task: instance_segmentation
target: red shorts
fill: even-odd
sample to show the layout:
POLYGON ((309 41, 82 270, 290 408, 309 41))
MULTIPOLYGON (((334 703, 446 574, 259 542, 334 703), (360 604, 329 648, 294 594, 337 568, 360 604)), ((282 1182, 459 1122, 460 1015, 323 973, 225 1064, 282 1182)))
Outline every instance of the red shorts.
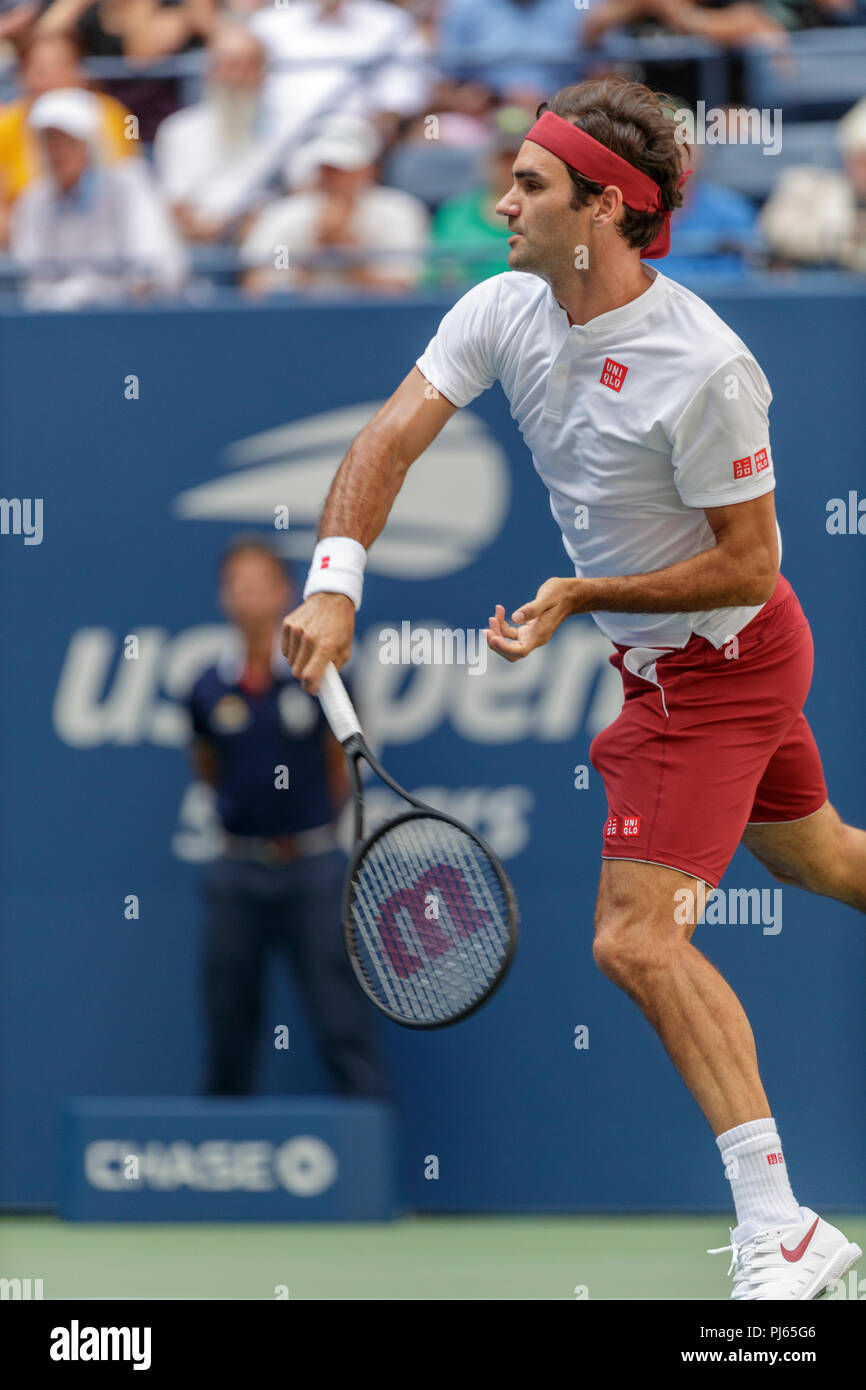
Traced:
POLYGON ((602 857, 644 861, 676 868, 716 888, 748 824, 797 821, 816 812, 828 798, 818 749, 802 709, 812 679, 813 647, 809 625, 791 585, 781 574, 772 598, 737 636, 719 650, 697 634, 683 648, 662 651, 619 646, 610 660, 623 678, 624 702, 620 715, 592 741, 589 760, 605 781, 609 816, 603 831, 602 857))

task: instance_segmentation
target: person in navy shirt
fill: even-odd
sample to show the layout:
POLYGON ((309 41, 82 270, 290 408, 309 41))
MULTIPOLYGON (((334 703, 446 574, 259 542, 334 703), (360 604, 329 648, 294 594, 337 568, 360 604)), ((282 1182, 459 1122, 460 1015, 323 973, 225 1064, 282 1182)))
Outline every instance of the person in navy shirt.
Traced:
POLYGON ((267 958, 276 952, 289 962, 306 1004, 322 1056, 339 1090, 352 1094, 386 1096, 390 1090, 379 1059, 372 1009, 355 981, 342 941, 340 902, 346 859, 337 846, 333 822, 350 789, 344 754, 328 728, 318 700, 304 692, 279 651, 280 617, 293 602, 293 587, 282 560, 261 537, 238 537, 223 555, 220 570, 220 602, 234 629, 220 660, 197 679, 188 700, 193 730, 192 762, 197 776, 214 787, 224 835, 223 854, 206 870, 203 985, 206 1032, 206 1094, 243 1095, 253 1090, 255 1055, 262 1028, 262 1006, 267 958))
POLYGON ((737 192, 704 179, 700 173, 695 173, 685 185, 683 191, 684 203, 672 225, 670 253, 666 260, 664 273, 671 279, 688 281, 689 276, 707 274, 737 279, 748 272, 747 249, 757 244, 757 212, 750 200, 737 192))

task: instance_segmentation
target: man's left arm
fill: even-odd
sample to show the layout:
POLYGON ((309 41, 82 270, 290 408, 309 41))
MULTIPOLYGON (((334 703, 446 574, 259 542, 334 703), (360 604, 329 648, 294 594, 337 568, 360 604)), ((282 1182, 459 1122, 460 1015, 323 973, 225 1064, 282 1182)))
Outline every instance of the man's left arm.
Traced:
POLYGON ((703 510, 715 537, 716 545, 662 570, 632 576, 564 581, 573 585, 574 613, 598 611, 661 613, 759 605, 771 598, 779 573, 776 516, 772 491, 752 500, 703 510))
POLYGON ((769 407, 773 397, 764 373, 751 355, 742 350, 716 368, 692 396, 670 430, 673 482, 684 506, 702 510, 715 537, 715 545, 659 571, 598 581, 598 590, 586 608, 582 605, 574 611, 611 611, 661 613, 759 605, 771 598, 778 574, 777 530, 773 497, 775 481, 769 433, 769 407))
POLYGON ((769 439, 768 409, 773 396, 758 363, 746 352, 739 352, 716 369, 694 394, 671 429, 673 481, 684 505, 703 510, 716 542, 697 554, 659 570, 623 576, 547 580, 532 601, 513 612, 514 629, 507 624, 501 604, 490 621, 488 646, 514 661, 548 640, 560 622, 572 614, 605 611, 661 614, 760 605, 772 596, 779 570, 778 537, 773 496, 774 478, 769 439))
POLYGON ((778 546, 773 492, 752 500, 703 510, 715 536, 715 546, 661 570, 627 576, 590 578, 551 578, 542 585, 534 599, 513 613, 514 628, 506 622, 503 605, 498 605, 489 622, 488 647, 510 660, 516 660, 547 641, 565 617, 594 611, 664 613, 759 605, 771 598, 778 575, 778 546))

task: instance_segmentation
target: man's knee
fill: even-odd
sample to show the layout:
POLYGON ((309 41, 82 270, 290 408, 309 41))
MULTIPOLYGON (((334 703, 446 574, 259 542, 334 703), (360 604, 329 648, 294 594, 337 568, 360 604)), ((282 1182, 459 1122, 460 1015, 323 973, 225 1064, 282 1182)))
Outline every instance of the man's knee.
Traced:
POLYGON ((652 993, 656 978, 670 969, 676 955, 688 942, 688 935, 677 916, 678 894, 684 884, 695 882, 679 871, 662 866, 648 866, 630 861, 607 861, 603 866, 595 913, 594 959, 601 972, 638 1002, 652 993))
POLYGON ((613 927, 597 928, 593 943, 593 958, 596 965, 607 978, 618 984, 622 981, 629 970, 628 958, 631 953, 626 948, 624 940, 613 927))
POLYGON ((631 993, 640 993, 641 987, 652 974, 663 967, 667 948, 653 928, 653 924, 646 914, 640 914, 634 910, 627 909, 612 913, 604 913, 597 916, 593 950, 594 961, 604 975, 621 988, 631 993))

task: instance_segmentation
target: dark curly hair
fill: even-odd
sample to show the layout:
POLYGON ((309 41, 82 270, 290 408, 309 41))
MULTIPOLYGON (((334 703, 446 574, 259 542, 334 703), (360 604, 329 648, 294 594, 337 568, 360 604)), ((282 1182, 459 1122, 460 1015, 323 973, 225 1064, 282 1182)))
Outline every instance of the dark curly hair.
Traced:
MULTIPOLYGON (((660 186, 663 209, 672 210, 682 205, 682 195, 678 182, 682 168, 683 145, 675 138, 676 128, 672 112, 673 99, 618 74, 562 88, 551 100, 540 105, 537 115, 550 111, 568 121, 652 178, 660 186)), ((651 244, 662 226, 662 214, 636 211, 626 207, 618 230, 630 246, 643 249, 651 244)), ((567 166, 573 187, 572 207, 581 208, 603 191, 603 185, 588 179, 567 166)))

